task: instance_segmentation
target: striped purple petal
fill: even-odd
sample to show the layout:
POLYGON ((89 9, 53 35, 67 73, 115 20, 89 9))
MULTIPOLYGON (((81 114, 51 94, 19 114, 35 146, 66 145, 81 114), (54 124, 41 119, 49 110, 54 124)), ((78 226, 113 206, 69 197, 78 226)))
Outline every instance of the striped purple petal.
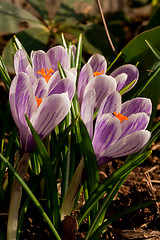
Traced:
POLYGON ((42 76, 42 74, 36 72, 40 72, 43 69, 45 69, 45 72, 47 68, 49 70, 51 67, 50 59, 49 58, 45 52, 41 50, 39 50, 32 53, 32 61, 34 73, 37 78, 41 78, 42 76))
POLYGON ((17 51, 14 56, 14 66, 16 74, 18 74, 20 72, 25 72, 27 67, 31 64, 29 63, 26 52, 23 50, 21 49, 17 51))
POLYGON ((48 83, 43 79, 45 78, 40 78, 39 80, 38 78, 37 88, 36 86, 35 96, 39 98, 43 98, 47 96, 48 92, 48 83))
POLYGON ((57 94, 66 93, 67 91, 68 95, 70 101, 73 97, 75 92, 75 81, 71 79, 67 78, 63 79, 61 79, 56 85, 53 89, 54 90, 50 91, 49 96, 53 94, 57 94))
POLYGON ((138 113, 141 112, 145 112, 149 117, 151 114, 152 108, 152 104, 150 99, 146 98, 142 98, 138 97, 139 98, 135 98, 131 100, 127 101, 126 102, 122 104, 122 108, 121 113, 126 116, 128 117, 132 114, 138 113))
POLYGON ((24 118, 24 114, 28 114, 30 116, 35 109, 36 107, 36 101, 33 96, 34 96, 34 91, 33 87, 30 87, 30 80, 27 74, 26 74, 22 72, 18 74, 17 74, 13 80, 10 89, 9 96, 10 106, 13 118, 18 127, 23 123, 23 125, 25 121, 24 118), (22 106, 22 110, 21 108, 22 106))
POLYGON ((51 92, 57 83, 61 80, 61 75, 60 77, 59 71, 56 71, 51 77, 48 83, 48 91, 51 92))
POLYGON ((51 66, 51 68, 55 71, 59 70, 58 69, 58 61, 61 64, 64 69, 66 68, 67 70, 70 66, 70 63, 68 55, 65 49, 61 46, 57 46, 50 48, 47 53, 46 53, 50 60, 51 66))
POLYGON ((122 138, 113 144, 107 147, 107 148, 103 153, 101 157, 105 156, 115 158, 115 157, 119 157, 127 155, 132 154, 140 150, 146 145, 149 140, 151 136, 151 134, 149 131, 145 130, 141 130, 133 133, 122 138))
POLYGON ((31 119, 32 120, 30 120, 38 134, 39 134, 41 138, 43 138, 49 134, 53 129, 55 126, 59 124, 68 113, 70 109, 70 102, 68 98, 68 94, 66 93, 62 93, 64 94, 57 94, 51 95, 45 98, 42 102, 37 110, 31 119))
POLYGON ((98 160, 101 156, 102 152, 106 150, 110 145, 110 144, 114 144, 120 136, 121 134, 121 130, 120 121, 112 116, 112 114, 108 113, 110 114, 105 114, 101 116, 101 117, 96 125, 92 142, 93 146, 97 158, 98 160))
POLYGON ((95 89, 96 93, 96 97, 95 110, 97 110, 100 106, 105 97, 112 92, 116 90, 116 83, 115 79, 110 76, 103 75, 99 75, 91 79, 87 85, 84 92, 84 96, 90 89, 95 89))
POLYGON ((130 134, 136 131, 138 131, 146 129, 147 126, 149 122, 150 117, 149 119, 149 116, 145 113, 138 113, 136 114, 132 114, 132 115, 128 117, 128 120, 124 120, 121 124, 122 130, 122 136, 121 134, 120 138, 125 137, 125 136, 130 134))
POLYGON ((124 86, 128 76, 127 75, 126 73, 122 73, 118 75, 115 77, 115 79, 117 83, 117 89, 115 90, 120 91, 122 89, 123 89, 124 86))
POLYGON ((80 106, 81 104, 83 99, 84 93, 84 89, 85 91, 86 86, 88 83, 93 77, 93 72, 91 67, 89 63, 86 63, 82 68, 79 75, 77 90, 77 95, 80 106))
POLYGON ((106 97, 103 101, 98 111, 97 118, 97 122, 98 120, 98 118, 102 116, 104 114, 110 113, 119 112, 121 111, 121 95, 116 91, 113 92, 106 96, 106 97))
POLYGON ((92 139, 93 133, 93 117, 95 102, 96 98, 96 94, 94 89, 91 89, 85 96, 82 102, 81 109, 81 117, 89 133, 91 139, 92 139))
POLYGON ((9 96, 11 112, 15 122, 19 130, 20 134, 20 143, 22 151, 26 151, 28 138, 29 134, 29 130, 25 117, 25 113, 30 119, 37 108, 37 105, 36 100, 34 96, 34 92, 35 90, 29 79, 28 75, 22 72, 20 72, 20 73, 16 75, 12 82, 10 89, 9 96))
POLYGON ((107 68, 107 63, 104 57, 105 56, 103 56, 99 54, 93 54, 95 55, 91 56, 89 60, 88 61, 88 62, 91 66, 93 70, 93 73, 97 71, 99 72, 103 71, 105 75, 107 68))
POLYGON ((123 73, 127 74, 128 77, 127 78, 124 82, 125 82, 123 86, 121 85, 117 86, 117 91, 119 91, 130 83, 134 80, 136 80, 134 84, 125 92, 127 92, 132 88, 133 88, 137 81, 138 81, 139 73, 138 68, 131 64, 127 64, 122 66, 121 66, 114 70, 110 75, 115 78, 119 77, 117 76, 123 73))
POLYGON ((23 50, 21 49, 17 51, 14 56, 14 66, 16 74, 20 73, 18 72, 23 72, 27 74, 28 75, 31 82, 31 84, 33 84, 37 82, 36 78, 34 74, 34 72, 28 60, 28 58, 26 52, 23 50))

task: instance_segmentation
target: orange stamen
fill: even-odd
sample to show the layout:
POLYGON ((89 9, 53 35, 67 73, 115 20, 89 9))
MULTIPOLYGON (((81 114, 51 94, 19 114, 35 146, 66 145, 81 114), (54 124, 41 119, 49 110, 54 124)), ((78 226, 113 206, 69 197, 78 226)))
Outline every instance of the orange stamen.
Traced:
POLYGON ((104 73, 103 69, 101 72, 97 71, 93 73, 94 76, 98 76, 104 74, 104 73))
POLYGON ((37 103, 37 109, 39 107, 42 102, 43 98, 39 98, 35 96, 37 103))
POLYGON ((120 122, 123 122, 124 120, 128 120, 128 117, 125 116, 120 113, 117 114, 116 110, 113 114, 116 115, 114 116, 120 120, 120 122))
POLYGON ((54 74, 54 70, 50 68, 49 70, 46 68, 47 69, 43 68, 41 70, 37 72, 37 74, 41 74, 46 81, 48 83, 50 79, 50 78, 52 75, 53 72, 54 74))

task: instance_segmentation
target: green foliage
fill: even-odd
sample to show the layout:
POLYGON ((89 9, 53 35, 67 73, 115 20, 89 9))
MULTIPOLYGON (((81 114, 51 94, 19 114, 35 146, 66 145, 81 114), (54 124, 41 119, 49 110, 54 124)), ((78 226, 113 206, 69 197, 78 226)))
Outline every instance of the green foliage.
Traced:
MULTIPOLYGON (((41 49, 44 50, 46 49, 46 45, 48 41, 49 37, 49 32, 47 28, 44 26, 42 25, 36 28, 29 28, 16 34, 17 39, 20 41, 25 48, 28 54, 33 50, 37 50, 41 49)), ((14 38, 12 38, 9 42, 4 49, 2 56, 3 59, 7 68, 10 73, 14 73, 13 58, 13 56, 15 52, 14 45, 13 47, 14 38)))
POLYGON ((7 166, 9 170, 21 185, 27 193, 36 206, 37 208, 40 212, 48 224, 51 230, 55 236, 57 240, 60 240, 60 238, 55 228, 52 223, 48 217, 48 216, 37 199, 32 192, 25 182, 23 180, 17 173, 10 163, 7 161, 8 160, 1 155, 3 154, 0 154, 0 158, 3 163, 7 166))
POLYGON ((139 61, 138 67, 140 71, 140 74, 138 82, 134 88, 130 92, 126 94, 124 99, 128 99, 132 97, 133 95, 135 98, 135 93, 144 85, 149 81, 150 81, 140 94, 138 94, 138 95, 147 97, 151 99, 153 106, 152 116, 151 119, 150 124, 152 124, 153 119, 155 115, 156 110, 160 96, 160 90, 159 92, 160 84, 160 80, 159 82, 160 74, 158 68, 160 66, 160 62, 150 49, 146 43, 146 40, 153 46, 157 48, 158 49, 160 49, 160 27, 157 27, 142 33, 136 37, 123 48, 122 51, 125 63, 130 63, 135 64, 139 61), (154 75, 154 70, 156 73, 154 77, 151 82, 150 80, 146 81, 147 77, 149 80, 152 75, 152 72, 154 75))
POLYGON ((41 23, 37 18, 28 12, 14 5, 4 1, 1 1, 0 4, 0 18, 4 20, 0 22, 0 32, 7 33, 17 33, 19 30, 20 32, 21 27, 26 24, 28 28, 29 27, 38 27, 41 23))

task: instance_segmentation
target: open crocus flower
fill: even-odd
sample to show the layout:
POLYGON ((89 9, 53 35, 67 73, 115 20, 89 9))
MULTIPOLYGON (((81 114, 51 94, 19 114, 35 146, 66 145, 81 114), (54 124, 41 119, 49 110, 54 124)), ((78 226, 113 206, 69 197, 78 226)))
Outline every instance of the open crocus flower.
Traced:
MULTIPOLYGON (((134 65, 130 64, 128 64, 121 66, 113 71, 109 76, 105 75, 107 68, 107 63, 104 57, 105 56, 103 56, 99 54, 94 54, 83 67, 80 73, 78 81, 77 94, 78 100, 80 105, 81 105, 86 93, 92 88, 98 89, 99 95, 97 95, 97 100, 98 100, 100 104, 102 101, 108 93, 108 89, 111 87, 114 91, 115 90, 113 86, 111 86, 111 82, 116 82, 116 90, 119 91, 135 80, 134 84, 127 89, 126 92, 130 90, 136 83, 138 79, 139 74, 138 70, 134 65), (109 85, 107 82, 109 78, 109 85)), ((99 104, 97 104, 97 109, 99 106, 99 104)))
POLYGON ((151 133, 146 130, 150 118, 152 106, 150 99, 144 98, 137 98, 121 103, 121 95, 116 91, 113 92, 106 97, 103 101, 100 107, 98 112, 97 117, 95 124, 94 133, 93 132, 93 111, 96 97, 95 96, 95 92, 93 89, 85 98, 85 102, 82 103, 81 116, 89 132, 92 142, 93 146, 99 165, 104 163, 113 158, 128 155, 136 152, 143 148, 150 139, 151 133), (86 103, 89 103, 88 107, 87 108, 86 103))
POLYGON ((32 68, 29 62, 25 51, 21 50, 17 51, 15 55, 14 62, 16 74, 15 78, 13 80, 10 88, 9 97, 11 111, 15 122, 18 127, 20 134, 20 140, 21 148, 23 152, 31 152, 35 147, 35 143, 32 136, 25 118, 25 115, 27 115, 30 121, 37 132, 42 139, 50 133, 56 125, 58 125, 68 113, 70 109, 71 104, 70 102, 75 92, 75 86, 76 76, 74 72, 67 69, 65 70, 66 78, 61 79, 58 69, 58 65, 56 61, 56 55, 57 57, 57 61, 63 60, 61 62, 64 68, 69 66, 66 54, 64 53, 65 49, 58 47, 55 49, 53 48, 46 53, 42 51, 37 51, 32 54, 32 68), (66 57, 66 63, 65 60, 65 55, 66 57))

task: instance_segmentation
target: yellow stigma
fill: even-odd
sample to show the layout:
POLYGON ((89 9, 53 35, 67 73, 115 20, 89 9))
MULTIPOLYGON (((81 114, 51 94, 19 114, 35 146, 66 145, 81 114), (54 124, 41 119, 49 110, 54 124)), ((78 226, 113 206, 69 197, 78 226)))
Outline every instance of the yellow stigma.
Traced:
POLYGON ((128 120, 128 117, 125 116, 120 113, 117 114, 116 110, 113 114, 115 114, 113 115, 121 121, 119 122, 123 122, 124 120, 128 120))
POLYGON ((48 83, 50 79, 50 78, 52 75, 53 72, 54 74, 54 70, 50 68, 49 70, 46 68, 47 69, 43 68, 41 70, 37 72, 37 74, 41 74, 46 81, 48 83))
POLYGON ((39 98, 35 96, 37 103, 37 109, 39 107, 42 102, 43 99, 41 98, 39 98))
POLYGON ((104 74, 104 73, 103 69, 101 72, 97 71, 93 73, 94 76, 98 76, 104 74))

